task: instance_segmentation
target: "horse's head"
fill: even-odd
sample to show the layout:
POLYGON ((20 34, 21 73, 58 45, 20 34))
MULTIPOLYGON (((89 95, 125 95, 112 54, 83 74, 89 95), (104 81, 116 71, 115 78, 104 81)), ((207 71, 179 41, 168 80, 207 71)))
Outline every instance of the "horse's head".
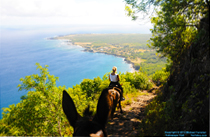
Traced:
POLYGON ((63 94, 63 99, 62 104, 63 110, 70 124, 74 129, 74 136, 102 136, 107 136, 107 134, 105 130, 105 126, 106 126, 109 115, 110 114, 109 99, 107 100, 106 96, 107 94, 107 90, 104 90, 101 95, 98 102, 96 115, 95 115, 93 119, 92 119, 85 114, 90 114, 89 112, 89 108, 86 109, 84 115, 86 116, 82 117, 80 116, 77 111, 74 103, 72 99, 66 91, 64 89, 63 94))

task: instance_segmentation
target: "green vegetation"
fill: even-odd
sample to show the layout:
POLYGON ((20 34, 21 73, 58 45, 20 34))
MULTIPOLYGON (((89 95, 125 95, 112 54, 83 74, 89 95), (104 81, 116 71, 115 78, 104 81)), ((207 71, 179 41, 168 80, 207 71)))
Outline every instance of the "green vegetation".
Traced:
MULTIPOLYGON (((27 95, 22 96, 20 103, 11 105, 7 108, 3 108, 3 117, 0 121, 0 136, 55 136, 72 135, 73 129, 69 124, 62 109, 62 92, 66 87, 57 87, 56 82, 59 78, 49 74, 47 65, 43 67, 37 62, 37 68, 40 72, 40 74, 33 74, 19 80, 23 83, 18 86, 20 92, 24 90, 28 91, 27 95)), ((73 86, 73 88, 68 88, 67 91, 70 95, 74 101, 76 107, 78 111, 81 115, 89 103, 91 110, 96 111, 96 106, 100 95, 103 89, 108 87, 109 83, 108 77, 109 73, 107 73, 103 76, 103 80, 99 77, 92 79, 85 79, 78 85, 73 86)), ((139 94, 141 89, 148 89, 153 86, 146 75, 142 72, 138 72, 132 73, 127 72, 126 74, 120 72, 121 83, 124 90, 124 95, 129 94, 139 94)), ((131 102, 128 100, 127 105, 131 102)))
POLYGON ((126 9, 129 14, 133 18, 138 18, 136 14, 138 13, 145 14, 151 14, 151 9, 158 15, 155 17, 150 17, 152 23, 155 27, 151 30, 152 34, 152 38, 151 36, 150 41, 149 47, 156 48, 157 52, 166 57, 167 57, 173 61, 179 62, 180 58, 179 58, 182 53, 186 52, 190 45, 196 37, 198 30, 199 25, 200 27, 200 19, 206 16, 208 12, 209 1, 199 0, 190 0, 186 1, 176 0, 125 0, 127 4, 126 9))
MULTIPOLYGON (((138 13, 151 15, 151 11, 155 11, 156 17, 151 17, 151 21, 154 25, 152 32, 152 36, 150 39, 150 47, 156 49, 161 55, 170 59, 171 63, 166 69, 170 72, 170 76, 165 70, 157 71, 152 76, 153 81, 165 81, 168 76, 168 78, 165 84, 156 97, 146 108, 145 114, 146 116, 140 125, 141 131, 141 136, 164 136, 166 131, 203 131, 205 134, 198 134, 198 136, 209 136, 209 90, 210 92, 209 84, 210 82, 209 65, 209 0, 133 0, 125 0, 128 5, 126 5, 127 15, 131 16, 134 20, 138 18, 138 13)), ((190 136, 190 134, 184 134, 184 133, 178 136, 185 135, 190 136)))
POLYGON ((152 78, 153 82, 158 83, 162 83, 166 82, 167 79, 169 75, 169 71, 168 73, 164 67, 163 69, 155 72, 152 76, 152 78))
MULTIPOLYGON (((137 19, 136 13, 141 12, 149 12, 148 7, 155 6, 156 17, 152 17, 151 21, 154 25, 152 32, 152 36, 147 37, 131 34, 128 38, 127 34, 115 34, 111 35, 101 34, 69 35, 59 39, 69 39, 73 42, 86 48, 87 51, 96 52, 100 52, 125 57, 127 61, 134 63, 140 72, 120 74, 122 87, 127 98, 125 104, 130 104, 132 100, 130 98, 139 94, 139 90, 149 89, 153 86, 146 74, 150 74, 154 81, 165 83, 154 100, 146 107, 145 113, 145 117, 140 124, 141 136, 161 136, 165 135, 165 131, 207 131, 205 135, 208 135, 209 117, 209 85, 210 81, 209 66, 209 27, 205 24, 209 24, 209 0, 188 0, 184 1, 180 0, 125 0, 129 6, 125 7, 129 14, 133 19, 137 19), (150 37, 150 46, 158 51, 161 55, 170 59, 171 63, 165 70, 161 66, 167 61, 163 57, 159 60, 156 56, 155 51, 146 47, 146 42, 150 37), (151 67, 156 69, 151 73, 151 67)), ((8 108, 4 108, 3 117, 0 121, 0 135, 21 136, 37 135, 47 136, 72 135, 73 130, 69 125, 67 120, 61 108, 61 99, 62 91, 66 87, 56 87, 56 81, 58 78, 48 74, 47 65, 43 68, 38 63, 36 68, 40 70, 40 75, 37 74, 21 78, 22 84, 18 85, 20 91, 25 90, 30 91, 23 97, 21 102, 8 108)), ((81 115, 88 103, 91 109, 95 112, 97 100, 103 88, 108 87, 109 82, 108 77, 109 73, 106 73, 102 79, 98 77, 92 80, 88 79, 84 79, 80 84, 67 89, 68 94, 70 94, 76 105, 77 110, 81 115)))
POLYGON ((150 34, 78 34, 74 35, 69 35, 55 38, 60 39, 71 40, 70 44, 72 43, 76 45, 80 45, 84 47, 85 51, 102 53, 124 57, 125 59, 128 63, 132 63, 134 66, 135 70, 139 70, 141 67, 141 71, 145 72, 149 75, 152 75, 157 70, 161 70, 163 66, 164 68, 166 63, 166 58, 161 58, 156 55, 156 51, 152 49, 147 46, 148 42, 152 35, 150 34))

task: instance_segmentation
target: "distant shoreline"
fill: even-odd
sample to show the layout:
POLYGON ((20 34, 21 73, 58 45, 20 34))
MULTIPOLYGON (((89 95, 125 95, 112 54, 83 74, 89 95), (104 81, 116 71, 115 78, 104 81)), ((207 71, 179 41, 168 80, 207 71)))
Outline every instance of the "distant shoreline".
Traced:
POLYGON ((85 46, 77 45, 74 44, 70 41, 72 40, 67 40, 67 44, 70 45, 79 46, 84 48, 85 49, 81 51, 93 53, 100 53, 108 55, 110 55, 118 57, 123 58, 123 62, 124 60, 128 65, 129 63, 131 70, 132 68, 132 74, 133 72, 137 72, 139 71, 135 69, 134 65, 135 64, 130 61, 128 59, 127 61, 125 57, 120 55, 112 54, 109 53, 96 51, 87 49, 85 46))
POLYGON ((63 36, 60 36, 56 37, 46 38, 49 40, 65 40, 68 45, 79 46, 84 48, 85 49, 81 51, 93 53, 102 53, 108 55, 110 55, 118 57, 123 58, 123 62, 124 60, 128 65, 129 63, 131 70, 132 68, 132 74, 134 72, 138 72, 138 71, 136 68, 135 70, 134 63, 129 60, 128 60, 123 56, 115 54, 114 54, 103 52, 96 51, 91 49, 91 50, 85 47, 85 46, 80 45, 76 45, 71 41, 73 40, 67 39, 62 39, 63 36))
MULTIPOLYGON (((123 58, 123 62, 124 60, 128 65, 129 63, 131 70, 132 68, 132 74, 133 72, 137 72, 139 71, 134 68, 134 63, 130 62, 132 61, 126 60, 126 58, 124 57, 119 55, 107 53, 105 52, 92 51, 86 50, 87 49, 86 48, 80 45, 77 45, 82 47, 85 48, 84 50, 81 50, 85 52, 96 53, 100 53, 108 55, 110 55, 118 57, 123 58)), ((72 43, 72 45, 73 45, 73 44, 72 43)), ((75 44, 75 46, 76 46, 76 45, 75 44)))

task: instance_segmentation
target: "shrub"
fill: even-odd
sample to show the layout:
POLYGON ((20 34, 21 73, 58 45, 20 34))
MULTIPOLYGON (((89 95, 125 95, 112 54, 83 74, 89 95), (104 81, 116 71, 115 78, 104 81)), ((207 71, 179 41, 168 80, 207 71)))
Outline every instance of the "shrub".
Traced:
POLYGON ((124 78, 126 82, 130 82, 130 85, 134 86, 136 89, 140 89, 142 90, 146 89, 145 90, 149 89, 153 86, 152 82, 151 82, 146 74, 142 72, 138 72, 132 73, 127 72, 127 73, 121 76, 124 78))
POLYGON ((157 84, 166 82, 167 79, 169 75, 169 72, 166 72, 166 68, 162 68, 164 69, 154 72, 156 73, 152 75, 152 80, 157 84))

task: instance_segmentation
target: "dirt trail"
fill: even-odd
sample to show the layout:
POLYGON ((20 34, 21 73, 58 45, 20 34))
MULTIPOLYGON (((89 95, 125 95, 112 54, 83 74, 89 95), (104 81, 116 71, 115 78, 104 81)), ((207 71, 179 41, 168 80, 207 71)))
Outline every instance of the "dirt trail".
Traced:
POLYGON ((119 111, 119 109, 115 112, 115 116, 114 116, 113 120, 109 120, 107 126, 107 132, 109 137, 116 136, 135 136, 139 135, 139 131, 138 126, 144 117, 144 114, 145 106, 147 106, 150 101, 151 103, 152 99, 157 95, 154 93, 154 89, 152 92, 147 92, 145 89, 144 93, 148 93, 147 95, 143 95, 139 96, 134 100, 131 101, 133 102, 129 105, 126 105, 123 109, 123 113, 122 115, 119 111))

